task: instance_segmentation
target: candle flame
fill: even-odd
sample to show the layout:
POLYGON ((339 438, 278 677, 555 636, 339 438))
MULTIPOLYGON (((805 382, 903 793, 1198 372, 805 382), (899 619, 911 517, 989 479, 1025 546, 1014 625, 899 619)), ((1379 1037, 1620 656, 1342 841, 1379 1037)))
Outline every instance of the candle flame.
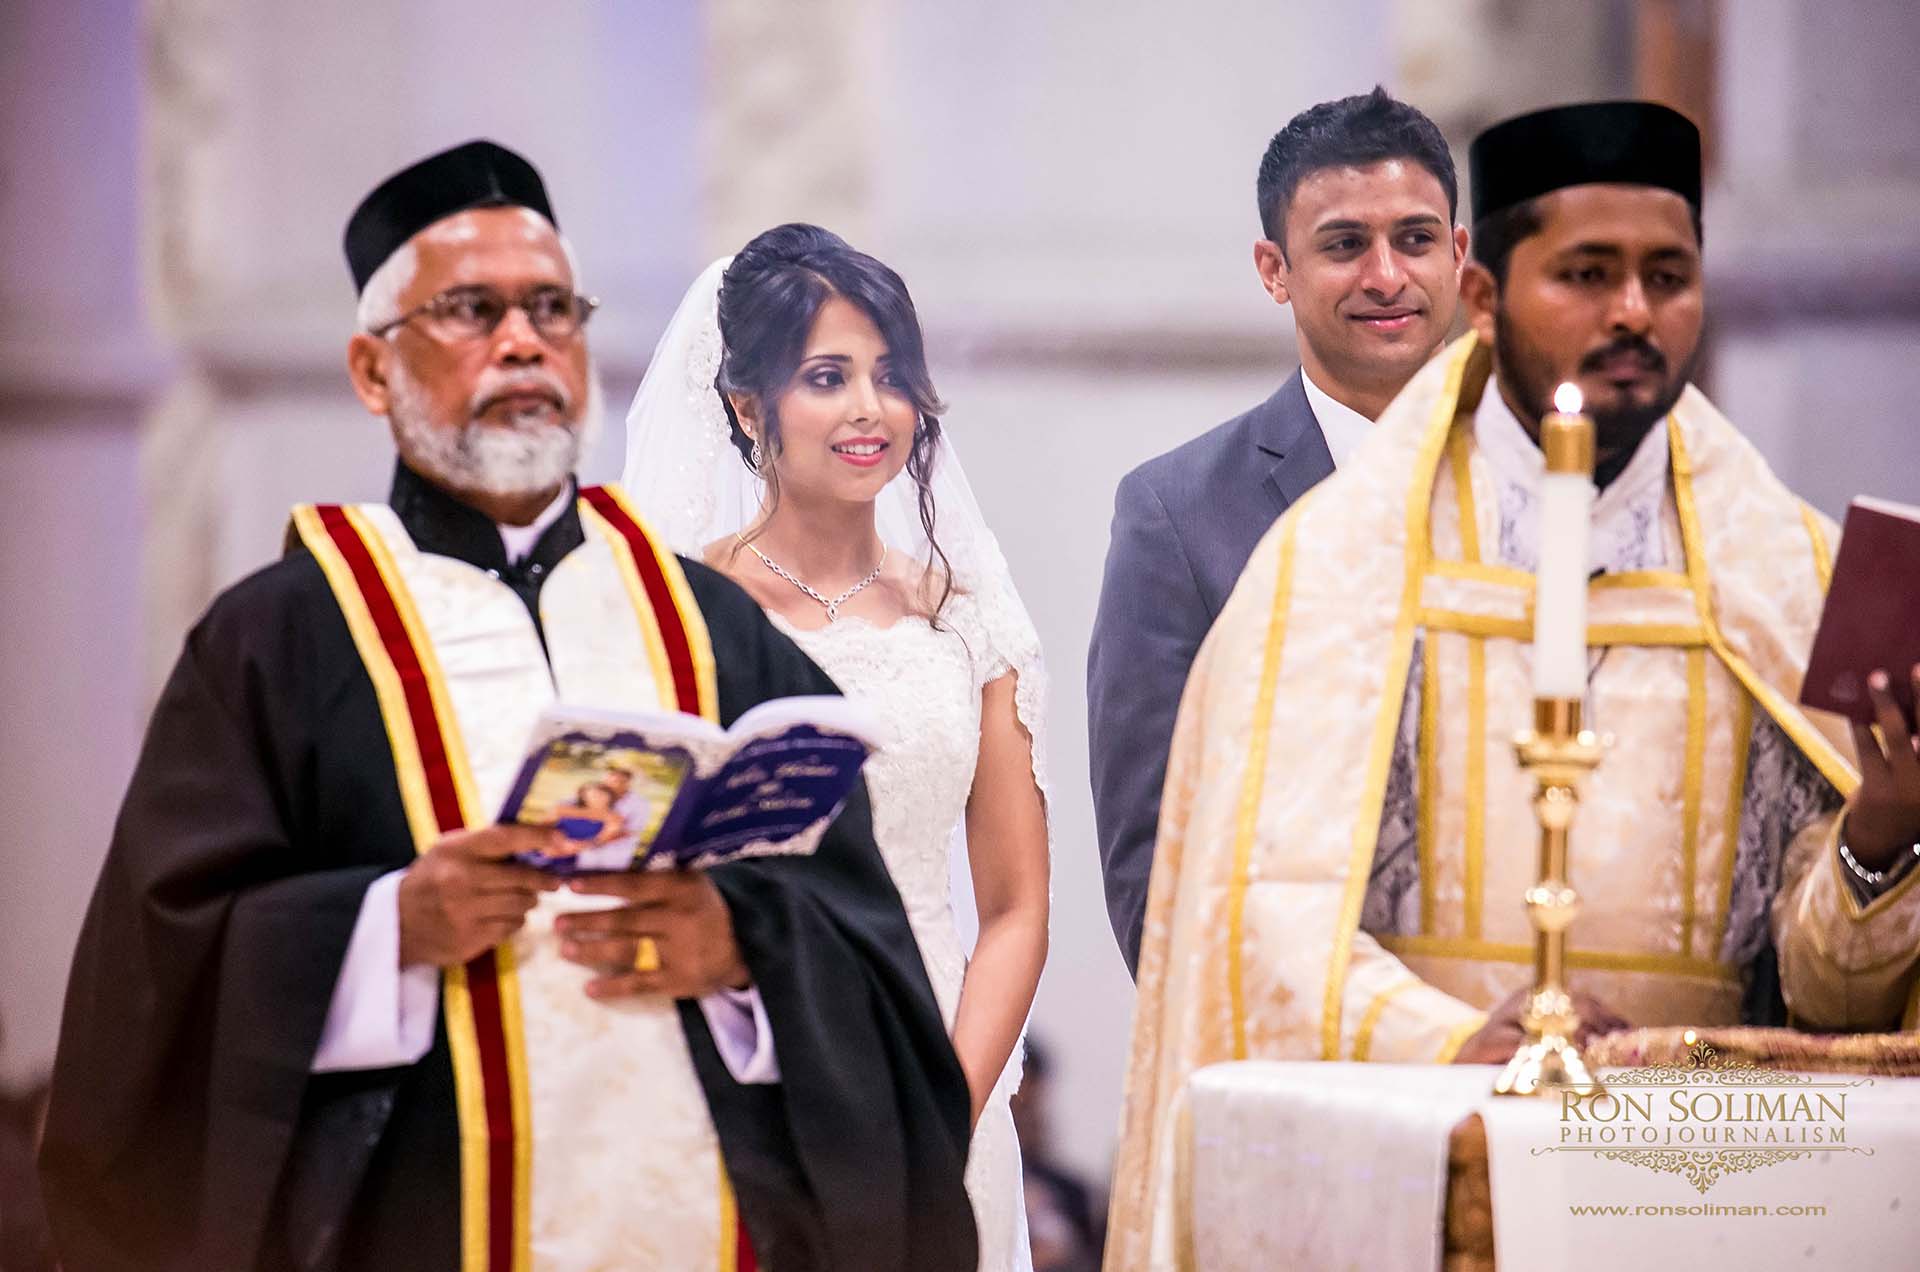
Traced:
POLYGON ((1563 415, 1577 415, 1581 413, 1584 403, 1583 394, 1576 384, 1570 381, 1561 383, 1555 391, 1553 400, 1556 412, 1563 415))

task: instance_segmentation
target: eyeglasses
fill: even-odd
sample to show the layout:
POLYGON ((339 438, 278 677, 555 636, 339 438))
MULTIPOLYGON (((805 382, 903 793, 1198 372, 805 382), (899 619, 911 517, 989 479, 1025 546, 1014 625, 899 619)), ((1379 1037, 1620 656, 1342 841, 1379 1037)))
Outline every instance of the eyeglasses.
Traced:
POLYGON ((368 333, 384 339, 391 331, 417 318, 425 318, 430 334, 443 341, 452 342, 481 339, 490 336, 513 308, 523 309, 536 333, 548 342, 559 344, 574 337, 599 307, 599 300, 554 286, 538 286, 513 301, 489 286, 462 286, 444 291, 419 306, 368 333))

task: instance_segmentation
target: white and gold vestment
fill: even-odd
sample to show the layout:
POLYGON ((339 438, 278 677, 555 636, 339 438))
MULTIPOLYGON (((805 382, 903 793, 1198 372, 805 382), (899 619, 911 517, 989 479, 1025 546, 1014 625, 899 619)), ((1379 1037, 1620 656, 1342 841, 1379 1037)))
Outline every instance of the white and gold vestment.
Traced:
MULTIPOLYGON (((1537 827, 1510 738, 1529 722, 1533 574, 1501 559, 1514 508, 1473 427, 1492 361, 1470 335, 1446 349, 1397 398, 1355 459, 1288 512, 1261 542, 1198 658, 1183 701, 1168 771, 1146 924, 1107 1268, 1183 1266, 1181 1090, 1197 1067, 1242 1058, 1445 1062, 1484 1021, 1484 1011, 1529 981, 1532 936, 1519 897, 1535 879, 1537 827)), ((1689 387, 1665 423, 1666 481, 1649 534, 1659 563, 1595 577, 1589 592, 1590 713, 1615 741, 1584 789, 1570 857, 1583 908, 1569 940, 1574 981, 1638 1025, 1738 1022, 1756 946, 1776 950, 1784 1002, 1797 1020, 1828 1028, 1890 1027, 1906 1011, 1920 933, 1920 889, 1903 885, 1863 908, 1843 881, 1832 843, 1839 801, 1858 784, 1843 723, 1794 706, 1830 569, 1833 527, 1790 493, 1704 396, 1689 387), (1784 776, 1815 797, 1755 789, 1784 776)))

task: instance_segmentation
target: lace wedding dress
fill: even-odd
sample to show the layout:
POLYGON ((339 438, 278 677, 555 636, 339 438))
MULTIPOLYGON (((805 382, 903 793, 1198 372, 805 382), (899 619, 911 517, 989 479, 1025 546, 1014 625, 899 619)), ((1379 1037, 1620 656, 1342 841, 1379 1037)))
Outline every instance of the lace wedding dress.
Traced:
MULTIPOLYGON (((865 765, 875 838, 900 893, 948 1029, 954 1024, 966 963, 950 897, 950 857, 972 785, 981 727, 981 689, 1009 670, 972 596, 951 597, 936 628, 924 618, 909 617, 883 628, 856 617, 846 617, 819 629, 799 630, 774 615, 774 620, 850 697, 866 705, 887 726, 888 741, 865 765)), ((966 1180, 979 1231, 982 1272, 1031 1269, 1019 1150, 1008 1102, 1018 1070, 1018 1051, 985 1105, 972 1142, 966 1180)))
MULTIPOLYGON (((928 479, 937 504, 939 539, 956 586, 936 624, 913 617, 883 628, 851 616, 819 629, 797 630, 773 617, 849 696, 866 703, 891 729, 894 741, 865 765, 875 836, 900 893, 949 1030, 954 1024, 966 962, 949 895, 951 855, 964 840, 964 814, 978 754, 982 686, 1011 670, 1018 674, 1014 709, 1032 741, 1032 775, 1044 802, 1047 797, 1047 676, 1038 635, 947 434, 939 441, 928 479)), ((699 559, 706 546, 736 534, 757 519, 766 488, 739 460, 714 382, 722 356, 716 298, 728 260, 723 257, 696 278, 658 343, 629 413, 625 487, 651 527, 680 553, 699 559)), ((1030 1272, 1020 1154, 1008 1105, 1020 1068, 1018 1050, 982 1110, 965 1178, 978 1223, 982 1272, 1030 1272)), ((936 555, 920 521, 915 484, 903 473, 876 500, 876 528, 889 549, 929 567, 936 555)))

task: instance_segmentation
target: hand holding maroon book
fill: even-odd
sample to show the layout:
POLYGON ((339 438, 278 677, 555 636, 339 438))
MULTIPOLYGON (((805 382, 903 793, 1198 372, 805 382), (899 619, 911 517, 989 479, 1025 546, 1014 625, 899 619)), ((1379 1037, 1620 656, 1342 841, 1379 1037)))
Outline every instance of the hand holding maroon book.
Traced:
POLYGON ((1849 802, 1840 852, 1858 876, 1875 889, 1891 884, 1896 866, 1910 853, 1920 856, 1920 752, 1916 743, 1915 700, 1920 687, 1920 510, 1864 497, 1850 506, 1832 579, 1801 693, 1802 704, 1841 713, 1850 719, 1862 781, 1849 802))
POLYGON ((1912 670, 1920 661, 1920 508, 1862 496, 1851 503, 1845 520, 1841 545, 1800 694, 1802 705, 1841 714, 1858 724, 1875 724, 1874 706, 1868 691, 1868 679, 1875 670, 1886 672, 1893 697, 1910 723, 1915 715, 1915 690, 1912 670))

